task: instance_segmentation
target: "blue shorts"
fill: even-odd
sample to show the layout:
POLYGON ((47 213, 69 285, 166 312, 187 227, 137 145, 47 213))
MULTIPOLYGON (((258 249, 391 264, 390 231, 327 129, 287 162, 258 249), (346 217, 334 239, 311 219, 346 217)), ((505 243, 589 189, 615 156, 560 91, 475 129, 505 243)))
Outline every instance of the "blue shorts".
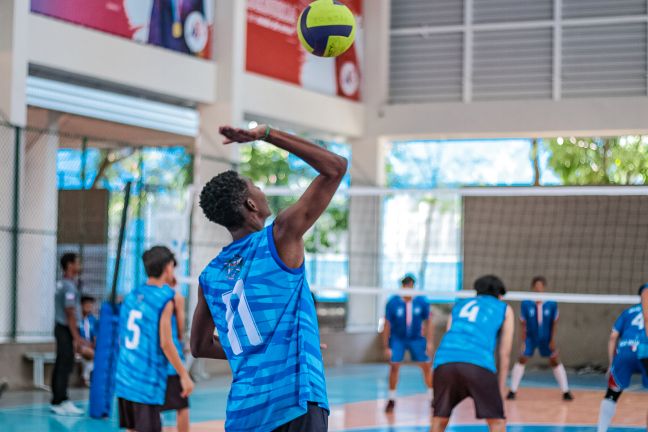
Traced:
POLYGON ((408 339, 404 339, 393 337, 391 337, 389 343, 392 354, 391 363, 399 363, 403 361, 404 355, 406 350, 410 351, 411 360, 414 362, 429 362, 430 360, 427 354, 427 340, 424 338, 408 339))
POLYGON ((630 385, 632 375, 636 373, 642 375, 642 380, 643 386, 648 388, 648 376, 637 356, 637 353, 629 349, 623 349, 615 357, 611 368, 608 386, 616 391, 622 391, 628 388, 630 385))
POLYGON ((526 338, 525 343, 522 354, 525 357, 532 357, 534 354, 536 349, 538 349, 541 357, 550 357, 553 355, 553 351, 551 350, 549 341, 539 341, 532 339, 526 338))

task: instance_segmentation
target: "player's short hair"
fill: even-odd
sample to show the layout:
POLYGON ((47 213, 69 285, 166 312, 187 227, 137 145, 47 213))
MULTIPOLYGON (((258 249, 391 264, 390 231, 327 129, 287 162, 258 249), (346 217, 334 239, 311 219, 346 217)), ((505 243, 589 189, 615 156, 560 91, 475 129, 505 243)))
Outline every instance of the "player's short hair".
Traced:
POLYGON ((500 278, 494 275, 486 275, 477 279, 474 283, 474 288, 476 292, 480 295, 489 295, 495 297, 502 296, 506 294, 506 288, 504 284, 500 278))
POLYGON ((641 296, 643 291, 646 289, 648 289, 648 283, 645 283, 641 285, 638 290, 638 295, 641 296))
POLYGON ((531 283, 531 287, 536 286, 534 285, 538 282, 542 282, 542 283, 545 287, 547 284, 547 280, 544 276, 540 275, 533 277, 531 283))
POLYGON ((143 253, 142 258, 147 276, 156 278, 161 276, 164 270, 169 263, 176 265, 176 260, 174 255, 170 249, 165 246, 155 246, 143 253))
POLYGON ((82 304, 87 302, 94 303, 95 303, 96 299, 94 297, 87 295, 82 295, 81 298, 81 302, 82 304))
POLYGON ((244 223, 243 208, 244 203, 247 198, 249 193, 247 184, 243 178, 235 171, 230 170, 219 174, 211 179, 203 188, 201 192, 199 204, 208 220, 223 226, 229 229, 236 229, 241 227, 244 223))
POLYGON ((73 252, 70 252, 63 254, 60 259, 60 264, 63 271, 66 271, 68 266, 69 265, 74 262, 79 258, 79 254, 73 252))
POLYGON ((411 274, 407 273, 401 280, 401 284, 404 285, 412 283, 410 284, 415 284, 416 282, 416 281, 415 277, 411 274))

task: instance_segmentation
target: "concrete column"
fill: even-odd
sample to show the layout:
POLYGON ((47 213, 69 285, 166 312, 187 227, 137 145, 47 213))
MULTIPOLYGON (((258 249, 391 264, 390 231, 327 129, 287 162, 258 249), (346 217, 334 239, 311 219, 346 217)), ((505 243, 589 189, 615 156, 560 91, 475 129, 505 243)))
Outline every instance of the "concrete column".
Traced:
POLYGON ((54 297, 56 278, 58 199, 56 161, 58 146, 58 113, 49 112, 47 132, 25 132, 24 137, 24 166, 20 202, 20 223, 18 281, 17 326, 19 340, 39 340, 51 336, 54 319, 54 297))
MULTIPOLYGON (((384 48, 389 46, 389 0, 365 0, 364 11, 364 34, 375 36, 365 38, 365 57, 363 79, 363 100, 366 106, 365 135, 360 139, 352 141, 352 156, 353 160, 351 175, 353 186, 383 186, 385 182, 383 144, 379 136, 371 134, 373 127, 380 115, 382 107, 387 103, 388 85, 388 51, 384 48)), ((350 200, 349 241, 349 276, 350 286, 380 287, 382 283, 380 275, 381 265, 382 197, 372 196, 353 196, 350 200)), ((378 320, 381 315, 384 299, 373 295, 355 295, 349 295, 347 326, 347 331, 375 331, 378 326, 378 320)))
MULTIPOLYGON (((238 156, 237 146, 223 146, 218 130, 220 125, 244 126, 244 117, 241 103, 243 90, 242 85, 245 63, 245 46, 247 1, 217 0, 215 12, 215 56, 218 66, 216 79, 216 104, 200 106, 200 119, 201 123, 200 134, 195 143, 194 176, 195 196, 192 223, 192 250, 191 275, 197 277, 204 268, 220 251, 223 247, 231 242, 231 237, 225 229, 207 220, 198 205, 200 192, 205 183, 214 176, 226 170, 231 169, 238 156)), ((189 310, 193 311, 196 299, 195 285, 191 287, 189 299, 189 310)))
MULTIPOLYGON (((3 270, 0 274, 0 341, 7 339, 11 336, 13 315, 13 293, 14 289, 13 272, 14 259, 13 246, 14 188, 16 183, 21 184, 20 175, 16 176, 15 155, 16 131, 11 127, 5 126, 4 121, 19 126, 24 126, 26 121, 26 105, 25 84, 28 70, 27 55, 27 22, 29 11, 29 2, 20 0, 0 0, 0 146, 3 156, 0 160, 0 228, 0 265, 3 270)), ((23 147, 18 148, 19 156, 22 156, 23 147)), ((19 162, 19 169, 23 164, 19 162)))
POLYGON ((29 1, 19 0, 0 0, 0 109, 2 119, 10 122, 15 125, 24 126, 26 122, 26 79, 28 72, 28 41, 27 22, 29 14, 29 1))

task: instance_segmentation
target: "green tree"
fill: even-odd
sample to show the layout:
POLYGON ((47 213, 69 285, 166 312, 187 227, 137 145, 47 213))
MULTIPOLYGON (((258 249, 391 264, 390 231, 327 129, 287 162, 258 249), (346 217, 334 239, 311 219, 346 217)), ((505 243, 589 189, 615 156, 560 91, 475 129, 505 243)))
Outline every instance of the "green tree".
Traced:
POLYGON ((554 171, 565 185, 628 185, 645 184, 648 179, 648 137, 634 136, 623 136, 621 137, 593 138, 561 137, 544 141, 549 154, 548 167, 554 171))
MULTIPOLYGON (((241 174, 267 186, 284 187, 295 185, 306 187, 313 177, 312 171, 306 164, 291 164, 288 152, 268 144, 259 143, 241 147, 241 161, 240 170, 241 174)), ((336 197, 314 227, 305 237, 305 247, 307 252, 314 253, 328 251, 339 251, 339 246, 342 233, 346 232, 348 227, 348 207, 345 199, 336 197)), ((275 215, 295 202, 298 197, 292 196, 269 196, 268 201, 271 209, 275 215)))

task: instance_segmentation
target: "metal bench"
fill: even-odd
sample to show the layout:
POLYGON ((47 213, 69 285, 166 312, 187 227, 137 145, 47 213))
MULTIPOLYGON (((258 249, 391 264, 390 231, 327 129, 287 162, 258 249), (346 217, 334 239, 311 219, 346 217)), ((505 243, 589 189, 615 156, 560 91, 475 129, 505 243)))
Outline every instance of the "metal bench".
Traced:
POLYGON ((28 352, 24 354, 25 358, 33 362, 33 383, 34 387, 49 391, 50 387, 45 384, 45 364, 54 364, 56 357, 56 353, 52 352, 28 352))

